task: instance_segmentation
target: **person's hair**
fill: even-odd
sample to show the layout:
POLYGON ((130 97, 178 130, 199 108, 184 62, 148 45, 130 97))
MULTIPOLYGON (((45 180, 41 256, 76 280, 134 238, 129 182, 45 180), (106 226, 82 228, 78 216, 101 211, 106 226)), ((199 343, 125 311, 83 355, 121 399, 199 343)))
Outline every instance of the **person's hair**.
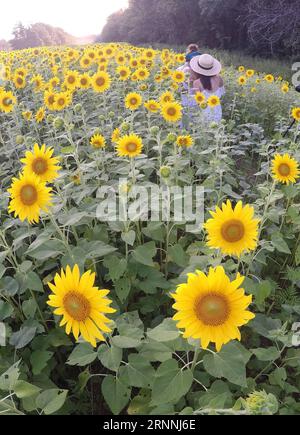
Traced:
POLYGON ((196 44, 190 44, 187 48, 187 53, 191 53, 199 51, 199 46, 196 44))
POLYGON ((211 91, 212 89, 212 79, 213 77, 203 75, 198 73, 194 71, 192 71, 191 74, 190 79, 191 77, 191 83, 193 84, 196 80, 200 80, 202 85, 205 91, 206 90, 211 91))

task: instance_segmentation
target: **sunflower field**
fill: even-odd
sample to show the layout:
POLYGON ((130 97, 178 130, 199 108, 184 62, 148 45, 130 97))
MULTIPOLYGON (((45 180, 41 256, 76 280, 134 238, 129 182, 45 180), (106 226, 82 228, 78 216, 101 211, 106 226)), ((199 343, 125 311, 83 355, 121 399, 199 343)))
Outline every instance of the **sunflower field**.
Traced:
POLYGON ((1 176, 0 221, 0 414, 69 415, 288 415, 300 413, 300 234, 299 143, 300 99, 292 86, 272 72, 256 72, 248 65, 223 69, 226 94, 222 99, 196 94, 197 107, 192 116, 183 104, 183 84, 188 78, 178 69, 184 62, 185 56, 170 49, 156 50, 120 44, 100 44, 87 47, 39 48, 0 54, 0 172, 1 176), (183 219, 148 219, 141 200, 135 194, 136 186, 144 189, 201 188, 204 194, 203 213, 203 223, 192 229, 183 219), (112 203, 107 196, 131 207, 131 218, 114 219, 112 203), (206 122, 203 114, 220 104, 224 107, 222 123, 206 122))

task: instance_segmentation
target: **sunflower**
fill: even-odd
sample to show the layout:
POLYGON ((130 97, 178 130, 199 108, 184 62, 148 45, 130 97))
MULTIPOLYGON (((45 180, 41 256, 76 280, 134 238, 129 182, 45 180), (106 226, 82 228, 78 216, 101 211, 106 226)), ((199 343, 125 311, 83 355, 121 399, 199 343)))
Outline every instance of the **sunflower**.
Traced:
POLYGON ((53 89, 56 88, 60 83, 60 79, 58 77, 54 77, 50 79, 48 83, 48 84, 52 90, 53 89))
POLYGON ((109 290, 100 290, 95 285, 95 274, 89 271, 81 276, 78 265, 75 265, 72 271, 68 265, 66 271, 62 270, 60 275, 57 273, 54 279, 54 284, 50 283, 48 285, 53 294, 49 296, 48 305, 55 308, 54 315, 63 316, 60 326, 66 326, 66 332, 68 335, 72 332, 77 341, 80 334, 89 343, 96 348, 96 340, 105 341, 103 334, 113 332, 107 325, 111 322, 106 316, 106 314, 111 314, 117 311, 110 307, 112 301, 107 298, 109 290))
POLYGON ((245 71, 245 67, 243 66, 239 66, 238 70, 241 74, 242 73, 245 71))
POLYGON ((84 69, 88 69, 90 66, 92 62, 92 60, 87 56, 83 56, 80 60, 80 66, 84 69))
POLYGON ((143 100, 142 101, 142 96, 137 93, 131 93, 127 95, 125 99, 125 104, 126 108, 131 110, 133 111, 138 109, 141 105, 143 100))
POLYGON ((269 74, 265 76, 264 79, 266 81, 270 83, 273 83, 274 81, 275 80, 273 75, 269 74))
POLYGON ((220 105, 221 104, 220 99, 218 96, 214 95, 213 95, 209 97, 207 101, 207 105, 211 108, 214 108, 220 105))
POLYGON ((92 147, 96 149, 105 148, 106 144, 106 140, 105 140, 104 136, 100 135, 101 134, 96 134, 91 138, 90 143, 92 146, 92 147))
POLYGON ((11 91, 0 91, 0 111, 7 113, 8 113, 12 112, 16 103, 16 98, 11 91))
POLYGON ((163 93, 160 98, 160 102, 161 104, 165 104, 171 102, 172 102, 176 99, 175 98, 172 92, 168 91, 167 91, 163 93))
POLYGON ((242 76, 238 78, 238 81, 239 85, 243 86, 244 85, 246 84, 247 80, 248 79, 244 76, 242 76))
POLYGON ((24 89, 26 86, 26 81, 24 77, 20 75, 16 75, 14 78, 13 82, 16 88, 19 89, 24 89))
POLYGON ((135 73, 137 77, 137 79, 141 81, 146 80, 149 78, 150 73, 148 69, 143 67, 139 68, 138 68, 135 73))
POLYGON ((131 69, 129 67, 125 66, 119 66, 116 71, 119 77, 119 80, 124 81, 128 80, 128 77, 129 79, 131 73, 131 69))
POLYGON ((61 111, 63 110, 71 104, 72 98, 69 92, 62 92, 57 94, 56 93, 54 108, 57 111, 61 111))
POLYGON ((296 183, 300 176, 300 171, 299 166, 297 161, 287 154, 284 155, 276 154, 273 161, 272 168, 273 176, 275 180, 279 182, 287 185, 296 183))
POLYGON ((22 114, 23 118, 28 121, 30 121, 32 118, 32 112, 30 111, 23 111, 22 114))
POLYGON ((42 76, 38 74, 39 75, 34 75, 30 81, 30 83, 34 85, 35 89, 35 91, 38 91, 42 89, 44 85, 44 80, 42 76))
POLYGON ((55 110, 55 105, 57 96, 55 92, 46 90, 44 94, 44 103, 46 107, 50 110, 55 110))
POLYGON ((58 159, 53 156, 54 150, 51 148, 46 148, 46 145, 42 145, 40 149, 39 144, 35 144, 32 152, 27 151, 24 159, 21 159, 21 161, 25 166, 25 172, 33 173, 40 178, 41 182, 49 183, 53 182, 58 176, 58 172, 61 168, 58 164, 58 159))
POLYGON ((119 140, 121 136, 121 133, 119 128, 116 128, 113 132, 111 138, 112 143, 117 143, 119 140))
POLYGON ((10 194, 11 200, 8 209, 9 213, 14 213, 15 217, 19 217, 22 222, 27 219, 29 223, 38 223, 41 211, 47 212, 49 207, 51 204, 51 189, 47 187, 45 183, 41 181, 41 179, 33 173, 26 172, 28 173, 22 175, 18 178, 13 178, 12 185, 8 191, 10 194))
POLYGON ((184 330, 184 338, 188 339, 192 338, 196 340, 200 339, 202 348, 207 349, 210 343, 214 343, 216 347, 217 352, 220 352, 223 346, 233 340, 241 340, 241 334, 239 328, 246 324, 256 316, 247 309, 252 301, 252 296, 246 296, 244 289, 240 287, 244 281, 244 277, 238 274, 235 280, 231 281, 225 272, 223 267, 216 268, 211 268, 208 275, 198 271, 193 274, 189 274, 187 283, 182 284, 177 287, 176 293, 172 295, 175 300, 173 307, 177 312, 173 319, 177 322, 177 327, 184 330))
POLYGON ((185 80, 185 73, 181 71, 174 71, 172 75, 172 78, 174 82, 179 83, 183 83, 185 80))
POLYGON ((142 153, 143 146, 142 139, 138 136, 134 134, 130 134, 132 135, 126 135, 119 139, 117 146, 117 152, 119 157, 127 157, 134 158, 138 156, 142 153))
POLYGON ((76 71, 67 71, 65 75, 64 85, 67 89, 71 90, 75 90, 78 86, 79 77, 79 73, 76 71))
POLYGON ((240 257, 243 253, 255 250, 258 242, 258 230, 259 220, 254 218, 254 208, 249 205, 244 206, 240 200, 234 210, 231 203, 231 202, 227 200, 227 204, 223 204, 221 210, 218 206, 215 212, 210 212, 213 218, 207 221, 204 227, 208 232, 208 246, 215 249, 220 249, 224 255, 233 255, 240 257))
POLYGON ((281 91, 285 94, 289 92, 289 86, 287 84, 284 84, 283 86, 282 84, 281 91))
POLYGON ((246 71, 246 76, 249 78, 253 77, 255 73, 255 70, 251 69, 250 69, 246 71))
POLYGON ((179 121, 182 117, 182 106, 177 102, 170 102, 163 105, 161 111, 162 109, 162 115, 167 122, 175 123, 179 121))
POLYGON ((206 97, 203 93, 198 91, 195 95, 195 97, 194 97, 196 102, 200 105, 204 102, 206 101, 206 97))
POLYGON ((89 89, 91 84, 91 80, 89 75, 86 73, 82 74, 81 74, 78 79, 78 87, 81 89, 89 89))
POLYGON ((37 123, 41 123, 45 118, 45 110, 42 106, 41 108, 39 108, 35 116, 35 118, 37 122, 37 123))
POLYGON ((300 107, 296 107, 292 109, 292 117, 298 122, 300 122, 300 107))
POLYGON ((95 92, 103 93, 109 89, 111 84, 111 80, 110 76, 107 72, 103 71, 98 71, 97 73, 92 76, 92 86, 95 92))
POLYGON ((157 113, 160 109, 160 104, 154 100, 150 100, 146 102, 145 103, 144 105, 147 110, 152 113, 157 113))
POLYGON ((191 148, 189 147, 193 146, 194 142, 193 138, 189 135, 185 135, 187 136, 178 136, 177 140, 176 141, 177 146, 182 147, 191 148))

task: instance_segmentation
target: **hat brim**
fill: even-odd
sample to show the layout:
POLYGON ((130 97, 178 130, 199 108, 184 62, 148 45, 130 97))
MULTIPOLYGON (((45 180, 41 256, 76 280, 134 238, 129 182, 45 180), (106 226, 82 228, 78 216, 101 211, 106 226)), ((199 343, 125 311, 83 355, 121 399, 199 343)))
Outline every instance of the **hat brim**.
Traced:
POLYGON ((213 76, 220 74, 222 70, 222 66, 220 62, 218 60, 214 59, 214 63, 212 68, 208 70, 209 69, 202 68, 199 64, 199 60, 201 56, 197 56, 192 59, 190 63, 190 66, 193 71, 199 74, 210 77, 213 76))

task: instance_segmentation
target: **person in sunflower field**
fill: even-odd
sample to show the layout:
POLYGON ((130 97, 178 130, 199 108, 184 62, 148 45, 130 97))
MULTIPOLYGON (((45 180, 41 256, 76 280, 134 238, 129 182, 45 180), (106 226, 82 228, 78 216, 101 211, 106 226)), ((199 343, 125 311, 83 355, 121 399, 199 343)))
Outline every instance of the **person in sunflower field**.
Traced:
POLYGON ((198 113, 198 110, 202 110, 203 118, 205 122, 220 122, 222 119, 222 113, 221 98, 225 93, 224 83, 220 74, 222 70, 222 66, 220 62, 209 54, 204 54, 202 55, 196 55, 191 58, 188 68, 184 68, 188 81, 183 85, 182 100, 182 104, 189 124, 195 114, 198 113), (203 102, 204 108, 200 108, 203 102))

